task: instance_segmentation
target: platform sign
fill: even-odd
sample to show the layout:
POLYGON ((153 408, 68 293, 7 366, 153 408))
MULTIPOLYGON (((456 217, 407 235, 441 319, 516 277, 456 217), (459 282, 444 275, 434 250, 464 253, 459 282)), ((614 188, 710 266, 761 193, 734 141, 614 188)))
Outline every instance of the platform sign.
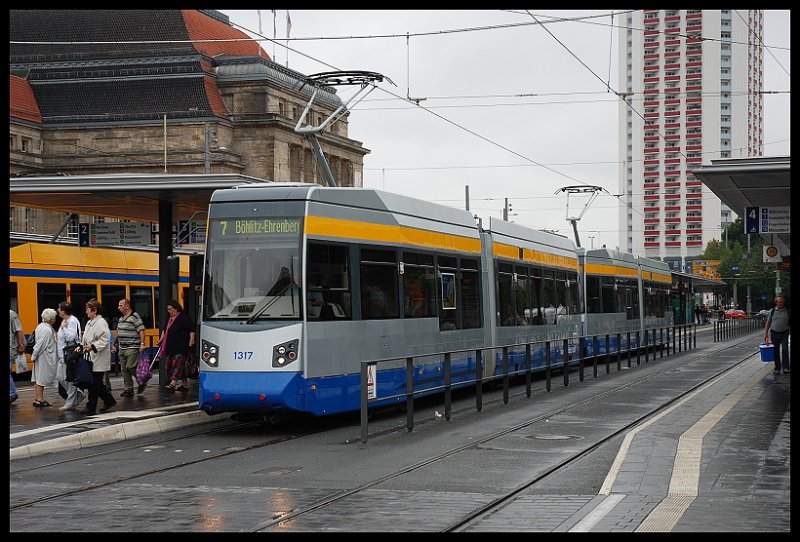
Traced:
POLYGON ((758 234, 758 220, 759 214, 758 207, 746 207, 745 212, 745 218, 744 222, 745 226, 745 234, 758 234))
POLYGON ((746 207, 745 218, 745 234, 790 233, 790 207, 746 207))
POLYGON ((206 221, 192 221, 180 220, 178 228, 179 236, 177 244, 183 244, 187 243, 192 244, 201 243, 205 243, 206 227, 206 221))
POLYGON ((377 364, 373 363, 367 364, 367 399, 376 399, 376 386, 377 368, 377 364))
POLYGON ((116 222, 106 222, 102 223, 79 223, 79 245, 91 247, 106 246, 137 246, 150 244, 151 240, 150 223, 116 222))

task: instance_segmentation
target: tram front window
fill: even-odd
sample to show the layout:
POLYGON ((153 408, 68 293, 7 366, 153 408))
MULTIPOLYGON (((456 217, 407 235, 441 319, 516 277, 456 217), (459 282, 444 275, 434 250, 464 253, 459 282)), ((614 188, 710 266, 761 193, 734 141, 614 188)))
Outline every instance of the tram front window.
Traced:
POLYGON ((297 218, 271 218, 246 219, 215 219, 211 221, 207 247, 207 269, 203 299, 203 319, 208 320, 243 320, 249 323, 264 320, 299 320, 302 316, 302 293, 299 285, 301 272, 300 257, 301 220, 297 218))

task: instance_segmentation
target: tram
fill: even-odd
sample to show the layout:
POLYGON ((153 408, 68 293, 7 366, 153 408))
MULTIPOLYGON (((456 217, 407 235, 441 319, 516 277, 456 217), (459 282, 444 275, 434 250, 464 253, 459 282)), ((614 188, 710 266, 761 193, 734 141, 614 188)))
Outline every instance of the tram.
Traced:
MULTIPOLYGON (((104 306, 103 316, 109 323, 110 329, 115 329, 118 316, 117 303, 122 298, 130 299, 134 310, 141 316, 145 326, 146 343, 152 351, 158 336, 158 252, 152 249, 78 247, 74 245, 26 243, 10 248, 9 283, 9 305, 19 316, 25 335, 32 333, 41 320, 40 315, 45 308, 57 308, 59 302, 68 301, 73 305, 73 313, 81 322, 82 328, 86 325, 85 303, 95 297, 104 306)), ((182 297, 186 295, 189 281, 189 255, 179 254, 179 290, 182 297)), ((56 326, 60 325, 60 317, 57 316, 56 326)))
MULTIPOLYGON (((362 361, 399 359, 379 364, 378 397, 396 395, 406 388, 405 357, 415 356, 413 387, 424 391, 442 383, 442 356, 435 353, 473 350, 473 355, 454 355, 450 362, 453 386, 468 385, 475 373, 474 350, 512 344, 509 359, 518 369, 525 355, 524 342, 570 339, 604 331, 622 323, 632 329, 671 321, 662 294, 670 288, 667 264, 612 251, 578 249, 568 238, 495 219, 480 228, 469 212, 383 191, 361 188, 333 188, 301 183, 259 183, 215 191, 209 207, 200 326, 200 408, 209 414, 225 412, 250 413, 272 418, 299 411, 319 416, 357 410, 360 404, 360 365, 362 361), (585 308, 585 278, 597 291, 590 311, 585 308)), ((485 375, 499 374, 501 359, 498 355, 483 358, 485 375)), ((543 370, 544 351, 533 351, 534 370, 543 370)), ((564 355, 556 344, 551 357, 555 367, 564 362, 564 355)))

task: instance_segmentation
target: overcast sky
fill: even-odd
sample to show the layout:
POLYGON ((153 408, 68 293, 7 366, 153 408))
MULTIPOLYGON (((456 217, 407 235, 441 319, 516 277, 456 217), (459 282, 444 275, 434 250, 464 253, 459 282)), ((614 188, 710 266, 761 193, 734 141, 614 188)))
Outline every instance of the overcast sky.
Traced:
MULTIPOLYGON (((469 186, 470 210, 482 218, 501 217, 505 198, 510 199, 513 221, 533 228, 555 230, 575 241, 567 216, 582 216, 578 224, 582 247, 618 246, 618 176, 618 98, 606 89, 619 90, 617 59, 619 29, 611 26, 610 11, 525 11, 449 10, 444 11, 290 10, 291 28, 287 43, 287 10, 261 10, 261 34, 278 42, 262 42, 262 47, 277 62, 307 75, 334 70, 377 71, 397 86, 386 81, 353 108, 349 118, 349 136, 371 151, 364 158, 364 186, 409 195, 455 207, 465 207, 465 186, 469 186), (568 195, 559 188, 578 185, 595 185, 605 188, 585 211, 586 196, 568 195), (601 15, 582 21, 562 21, 542 27, 523 23, 601 15), (403 99, 408 96, 423 99, 418 106, 403 99)), ((786 91, 765 96, 765 156, 789 155, 790 11, 765 11, 764 91, 786 91)), ((259 10, 220 10, 244 30, 259 31, 259 10)), ((336 89, 345 102, 358 87, 340 86, 336 89)), ((614 26, 624 24, 624 14, 613 17, 614 26)))

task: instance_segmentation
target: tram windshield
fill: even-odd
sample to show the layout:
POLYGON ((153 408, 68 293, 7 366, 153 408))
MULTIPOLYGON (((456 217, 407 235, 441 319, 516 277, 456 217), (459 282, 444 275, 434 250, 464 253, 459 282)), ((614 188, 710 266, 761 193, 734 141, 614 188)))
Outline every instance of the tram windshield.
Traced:
POLYGON ((210 220, 206 254, 207 272, 205 279, 203 302, 203 320, 243 320, 248 323, 263 320, 299 320, 302 316, 302 305, 300 253, 300 244, 302 233, 302 219, 297 217, 271 217, 243 218, 216 218, 210 220))

